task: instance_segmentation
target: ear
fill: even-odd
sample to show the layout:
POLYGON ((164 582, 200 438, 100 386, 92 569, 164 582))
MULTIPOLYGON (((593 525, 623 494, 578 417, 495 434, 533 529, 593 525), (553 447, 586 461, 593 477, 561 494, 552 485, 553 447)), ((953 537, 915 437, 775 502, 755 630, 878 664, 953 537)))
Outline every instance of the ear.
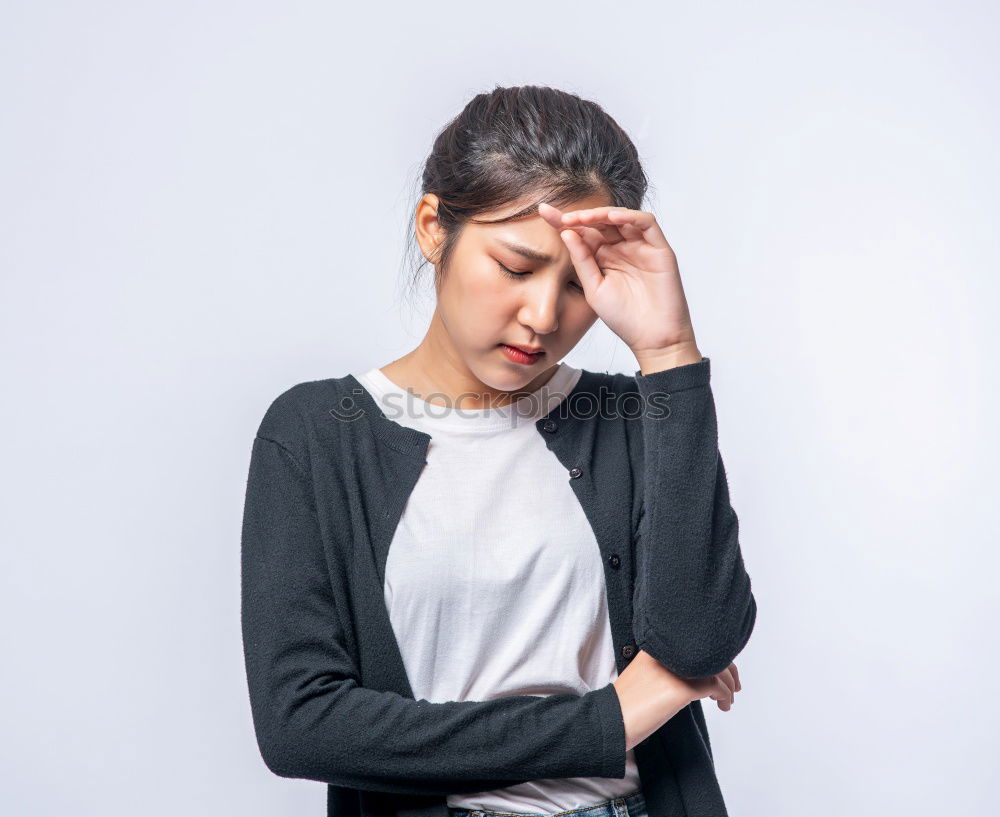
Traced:
POLYGON ((416 239, 425 258, 431 263, 435 263, 440 245, 445 237, 445 233, 438 218, 438 212, 439 198, 434 194, 426 194, 421 199, 416 208, 415 217, 415 229, 416 239))

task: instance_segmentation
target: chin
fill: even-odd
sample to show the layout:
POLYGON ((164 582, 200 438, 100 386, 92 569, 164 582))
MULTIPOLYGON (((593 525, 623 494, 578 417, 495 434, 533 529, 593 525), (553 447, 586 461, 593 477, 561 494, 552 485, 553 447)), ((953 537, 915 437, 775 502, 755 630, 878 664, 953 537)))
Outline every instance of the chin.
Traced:
POLYGON ((522 388, 537 376, 539 372, 534 371, 530 374, 513 371, 506 367, 502 363, 498 366, 490 367, 489 371, 475 371, 477 378, 486 386, 497 391, 515 391, 522 388))
POLYGON ((493 383, 483 380, 483 382, 498 390, 509 391, 516 391, 522 389, 538 378, 542 374, 551 370, 553 364, 539 364, 521 373, 516 372, 510 372, 508 376, 501 381, 493 383))

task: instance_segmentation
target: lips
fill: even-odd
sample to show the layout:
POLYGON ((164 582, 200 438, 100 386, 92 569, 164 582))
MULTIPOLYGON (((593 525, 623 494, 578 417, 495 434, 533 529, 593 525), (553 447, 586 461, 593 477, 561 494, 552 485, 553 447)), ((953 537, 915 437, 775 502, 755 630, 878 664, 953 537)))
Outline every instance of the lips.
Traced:
POLYGON ((527 354, 540 354, 544 352, 544 348, 540 347, 531 347, 512 344, 502 344, 512 348, 517 349, 527 354))
POLYGON ((515 363, 526 365, 533 365, 544 357, 544 350, 539 353, 529 353, 524 351, 525 347, 515 346, 503 343, 500 346, 503 352, 508 359, 515 363))

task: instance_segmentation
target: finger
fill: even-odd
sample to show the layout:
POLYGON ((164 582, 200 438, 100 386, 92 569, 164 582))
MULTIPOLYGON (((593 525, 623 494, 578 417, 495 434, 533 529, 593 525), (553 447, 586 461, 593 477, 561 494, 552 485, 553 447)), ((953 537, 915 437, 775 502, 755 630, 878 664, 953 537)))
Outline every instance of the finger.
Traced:
MULTIPOLYGON (((575 226, 570 228, 581 237, 592 253, 596 253, 600 246, 607 244, 614 244, 624 240, 622 235, 614 228, 606 227, 602 228, 594 227, 575 226)), ((561 226, 560 229, 568 229, 561 226)))
MULTIPOLYGON (((588 226, 577 225, 570 228, 575 230, 583 239, 591 251, 595 253, 600 245, 606 243, 617 243, 623 240, 623 235, 616 227, 609 225, 596 225, 592 227, 588 226)), ((545 202, 540 202, 538 206, 539 215, 558 231, 566 228, 562 221, 563 211, 545 202)))
POLYGON ((736 682, 736 690, 737 692, 741 691, 742 687, 740 679, 738 670, 735 663, 731 663, 729 667, 730 671, 731 671, 736 682))
POLYGON ((629 224, 633 226, 650 245, 659 248, 669 248, 669 245, 654 216, 649 212, 613 206, 601 207, 567 212, 562 214, 562 221, 565 226, 580 224, 591 226, 598 223, 618 226, 629 224))
POLYGON ((574 229, 583 234, 591 235, 595 234, 599 235, 601 239, 601 243, 613 244, 623 241, 624 237, 618 227, 611 225, 596 223, 592 225, 574 225, 569 228, 574 229))
POLYGON ((723 681, 726 691, 726 697, 725 699, 726 707, 725 711, 728 711, 734 705, 734 694, 732 686, 730 686, 731 680, 730 676, 729 682, 723 681))
POLYGON ((575 223, 561 224, 560 229, 573 229, 584 235, 589 231, 600 233, 603 243, 614 244, 626 240, 637 240, 645 243, 643 232, 633 225, 629 224, 614 225, 595 221, 590 224, 575 223))
POLYGON ((540 216, 555 229, 559 230, 563 229, 562 217, 563 211, 556 207, 545 202, 540 202, 537 209, 540 216))
POLYGON ((727 686, 731 694, 736 692, 736 681, 729 669, 728 668, 717 675, 723 683, 727 686))
POLYGON ((566 244, 572 261, 577 272, 588 299, 596 294, 597 289, 603 282, 604 276, 588 246, 580 236, 572 230, 567 229, 560 232, 560 236, 566 244))
POLYGON ((733 696, 731 690, 717 674, 716 679, 717 691, 712 693, 710 697, 716 701, 720 710, 727 711, 731 708, 733 701, 733 696))
POLYGON ((638 228, 631 224, 626 223, 626 224, 617 225, 618 230, 626 240, 645 240, 642 231, 638 228))
POLYGON ((657 221, 653 214, 645 211, 616 209, 608 212, 607 219, 617 226, 628 225, 641 232, 642 237, 652 246, 663 249, 670 246, 657 221))
POLYGON ((720 709, 724 711, 729 711, 735 702, 735 693, 734 693, 736 682, 728 668, 714 676, 720 691, 711 696, 717 700, 720 709))

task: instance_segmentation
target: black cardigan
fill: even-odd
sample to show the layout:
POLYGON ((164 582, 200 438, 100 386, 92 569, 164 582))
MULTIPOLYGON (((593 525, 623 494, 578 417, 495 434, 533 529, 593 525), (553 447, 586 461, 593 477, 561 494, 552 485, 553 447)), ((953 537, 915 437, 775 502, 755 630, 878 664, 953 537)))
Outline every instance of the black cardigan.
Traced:
MULTIPOLYGON (((422 471, 430 435, 390 420, 354 376, 302 382, 281 393, 267 409, 252 445, 242 528, 242 628, 251 710, 259 749, 268 768, 277 775, 328 783, 328 815, 339 817, 447 817, 446 794, 489 790, 535 779, 584 776, 625 777, 625 730, 613 683, 585 694, 514 695, 484 701, 440 702, 414 700, 384 602, 383 581, 388 549, 407 499, 422 471)), ((594 530, 605 568, 611 629, 619 673, 640 648, 682 677, 705 678, 723 671, 746 645, 756 621, 756 604, 744 565, 718 441, 708 357, 699 362, 634 377, 585 371, 568 397, 535 425, 561 465, 594 530)), ((650 817, 719 817, 727 813, 715 773, 701 701, 692 702, 634 750, 650 817)))

